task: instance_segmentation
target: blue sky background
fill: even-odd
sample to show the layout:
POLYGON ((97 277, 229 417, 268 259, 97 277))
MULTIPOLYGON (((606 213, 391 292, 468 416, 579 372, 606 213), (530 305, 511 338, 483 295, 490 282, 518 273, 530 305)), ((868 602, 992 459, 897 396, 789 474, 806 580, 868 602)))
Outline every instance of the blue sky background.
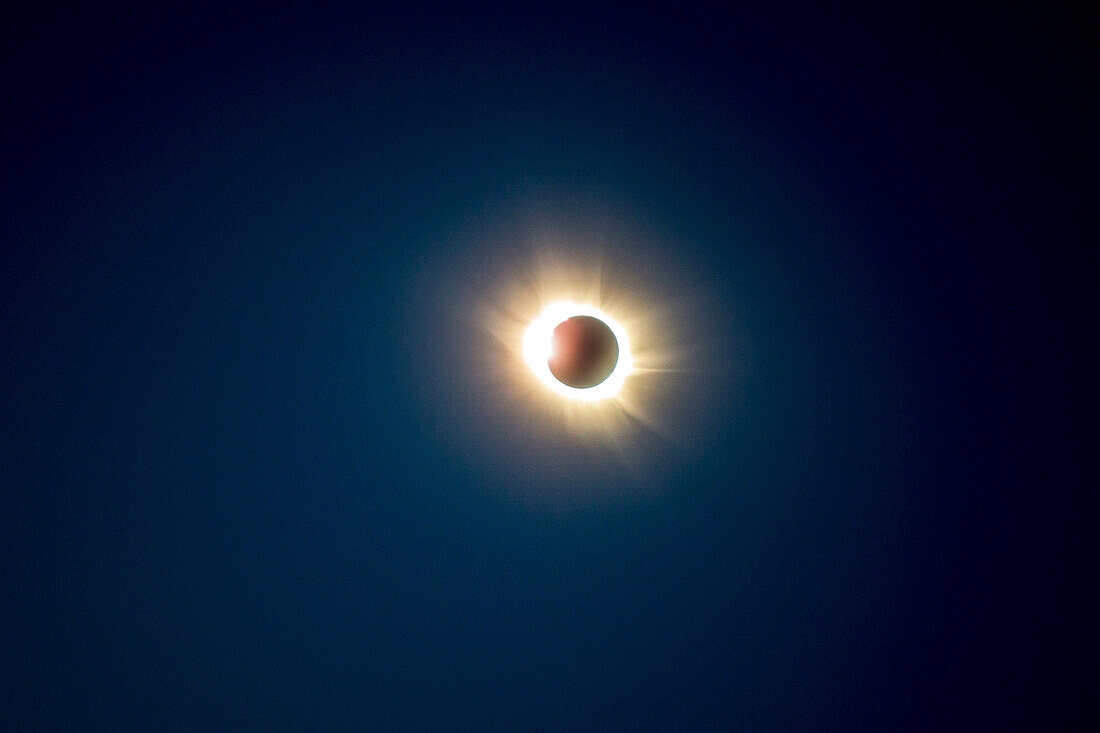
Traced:
MULTIPOLYGON (((1096 717, 1096 635, 1092 602, 1095 459, 1085 457, 1094 416, 1096 277, 1093 222, 1096 102, 1091 50, 1080 19, 1019 5, 995 10, 785 7, 706 16, 686 8, 465 10, 304 6, 4 11, 0 303, 0 721, 12 729, 658 729, 788 730, 1073 729, 1096 717), (544 198, 558 211, 608 212, 676 233, 645 262, 671 261, 727 307, 688 336, 736 327, 753 355, 689 460, 670 451, 653 496, 558 511, 515 500, 523 482, 499 492, 500 466, 438 433, 420 390, 447 384, 409 352, 446 364, 456 354, 432 347, 413 287, 456 231, 544 198)), ((438 392, 440 415, 508 397, 438 392)), ((611 252, 629 266, 629 246, 611 252)))

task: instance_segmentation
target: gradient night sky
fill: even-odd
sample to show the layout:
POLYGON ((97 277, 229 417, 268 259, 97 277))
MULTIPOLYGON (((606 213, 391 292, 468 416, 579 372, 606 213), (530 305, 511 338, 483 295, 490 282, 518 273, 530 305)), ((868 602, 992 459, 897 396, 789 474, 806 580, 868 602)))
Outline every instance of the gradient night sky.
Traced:
MULTIPOLYGON (((1096 361, 1084 347, 1097 336, 1094 231, 1097 108, 1086 22, 1017 7, 987 13, 870 6, 840 11, 795 7, 709 18, 686 11, 375 11, 332 5, 317 9, 3 12, 3 189, 0 193, 0 722, 5 729, 924 730, 1088 727, 1096 713, 1095 541, 1094 450, 1096 361), (727 305, 753 355, 738 376, 737 394, 647 498, 550 509, 516 500, 524 485, 498 492, 496 467, 440 436, 420 395, 433 378, 409 350, 443 365, 452 354, 435 352, 413 290, 450 235, 512 206, 548 198, 559 210, 610 211, 676 233, 664 256, 727 305)), ((442 410, 509 398, 436 392, 442 410)))

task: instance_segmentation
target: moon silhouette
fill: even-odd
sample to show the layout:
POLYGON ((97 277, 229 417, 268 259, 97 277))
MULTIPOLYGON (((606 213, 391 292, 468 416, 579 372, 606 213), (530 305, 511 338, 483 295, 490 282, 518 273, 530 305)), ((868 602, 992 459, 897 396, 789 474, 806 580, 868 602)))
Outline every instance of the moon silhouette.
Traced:
POLYGON ((554 328, 552 336, 552 351, 547 363, 553 377, 567 386, 579 389, 587 389, 603 383, 614 371, 619 355, 619 345, 611 328, 600 319, 589 315, 577 315, 564 320, 554 328))

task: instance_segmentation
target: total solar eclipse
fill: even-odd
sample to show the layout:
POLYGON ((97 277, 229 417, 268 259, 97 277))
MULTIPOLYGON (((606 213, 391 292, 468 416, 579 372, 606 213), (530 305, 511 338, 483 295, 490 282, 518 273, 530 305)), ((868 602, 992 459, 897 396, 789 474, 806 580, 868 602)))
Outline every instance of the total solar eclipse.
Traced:
POLYGON ((616 395, 631 372, 632 364, 626 332, 612 317, 593 306, 568 302, 551 304, 530 326, 524 336, 523 355, 530 367, 546 386, 566 397, 587 401, 601 400, 616 395))

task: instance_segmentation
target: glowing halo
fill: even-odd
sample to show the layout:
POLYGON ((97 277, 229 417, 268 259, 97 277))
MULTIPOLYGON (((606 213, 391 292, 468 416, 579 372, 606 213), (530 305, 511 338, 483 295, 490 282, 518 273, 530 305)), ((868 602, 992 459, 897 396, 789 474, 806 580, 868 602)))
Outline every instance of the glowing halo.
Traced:
POLYGON ((736 304, 715 288, 694 245, 669 230, 603 204, 570 198, 560 202, 554 190, 529 203, 505 200, 451 230, 408 282, 399 353, 401 364, 417 366, 400 371, 416 398, 415 420, 481 486, 522 503, 554 510, 647 498, 680 486, 676 477, 728 433, 711 429, 728 418, 743 371, 740 324, 735 320, 736 304), (574 379, 564 367, 565 350, 554 360, 554 347, 573 349, 561 324, 573 318, 600 320, 602 337, 618 345, 618 360, 598 361, 599 348, 583 348, 593 359, 591 377, 574 379))
POLYGON ((523 338, 522 353, 524 359, 542 383, 559 394, 572 399, 591 402, 603 400, 616 396, 633 370, 633 365, 629 341, 626 332, 618 322, 600 309, 593 306, 560 300, 546 307, 527 329, 523 338), (562 322, 574 316, 590 316, 599 319, 609 327, 618 343, 619 355, 612 373, 602 382, 592 387, 582 388, 571 387, 559 381, 551 372, 548 361, 552 354, 552 342, 554 329, 562 322))

